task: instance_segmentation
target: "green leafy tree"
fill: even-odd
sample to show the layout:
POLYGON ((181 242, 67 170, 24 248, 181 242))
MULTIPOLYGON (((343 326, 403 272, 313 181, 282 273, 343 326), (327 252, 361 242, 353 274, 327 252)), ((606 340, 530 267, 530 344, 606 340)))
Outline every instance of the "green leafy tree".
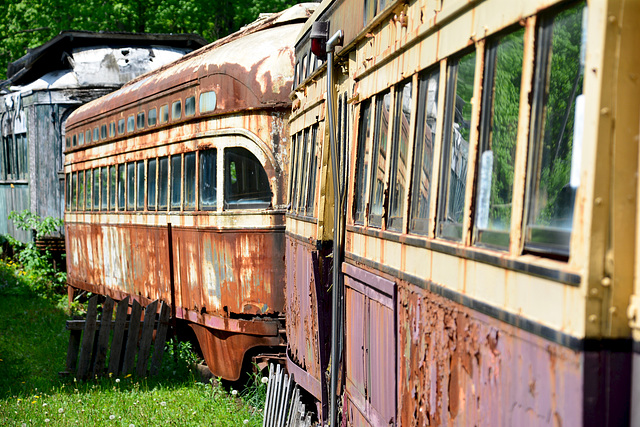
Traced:
POLYGON ((15 0, 10 2, 0 2, 0 12, 3 17, 3 24, 0 28, 0 79, 6 78, 7 65, 26 54, 27 50, 43 44, 64 30, 108 31, 153 33, 196 33, 210 41, 223 37, 256 19, 261 12, 278 12, 298 2, 291 0, 225 0, 214 2, 207 0, 84 0, 80 2, 67 0, 15 0))

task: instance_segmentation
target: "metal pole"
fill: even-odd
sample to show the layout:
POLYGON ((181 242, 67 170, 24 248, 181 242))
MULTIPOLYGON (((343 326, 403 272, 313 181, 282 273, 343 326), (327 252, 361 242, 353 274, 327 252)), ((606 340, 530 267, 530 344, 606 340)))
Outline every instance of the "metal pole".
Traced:
POLYGON ((340 191, 338 179, 338 168, 337 147, 335 139, 335 131, 333 101, 333 48, 342 44, 343 36, 343 30, 338 30, 327 42, 326 47, 327 55, 327 97, 331 153, 332 169, 332 177, 334 193, 334 215, 333 222, 334 226, 333 241, 333 263, 332 286, 332 320, 331 343, 331 373, 329 426, 337 426, 337 386, 339 365, 338 360, 338 337, 340 333, 339 322, 339 291, 338 287, 340 275, 341 234, 340 225, 340 191))

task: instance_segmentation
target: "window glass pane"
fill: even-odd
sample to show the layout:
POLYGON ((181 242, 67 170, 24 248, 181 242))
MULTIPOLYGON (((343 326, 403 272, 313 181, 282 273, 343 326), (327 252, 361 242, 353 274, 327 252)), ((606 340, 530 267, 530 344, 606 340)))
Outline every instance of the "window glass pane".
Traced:
POLYGON ((143 129, 145 126, 145 113, 143 112, 141 112, 137 114, 137 121, 136 123, 137 129, 143 129))
POLYGON ((76 146, 77 144, 77 140, 76 135, 73 135, 72 140, 72 146, 76 146))
POLYGON ((304 207, 305 207, 306 191, 308 183, 308 174, 309 168, 308 164, 309 154, 309 129, 305 129, 303 132, 303 137, 300 156, 301 160, 299 167, 300 180, 296 181, 300 184, 300 192, 296 206, 296 210, 302 212, 304 207))
POLYGON ((107 173, 107 167, 101 167, 100 170, 100 182, 101 204, 101 210, 108 210, 108 203, 107 192, 108 188, 107 173))
POLYGON ((422 74, 419 80, 418 109, 417 113, 412 183, 409 231, 418 234, 428 234, 429 226, 429 206, 432 180, 433 156, 436 128, 438 90, 440 74, 437 69, 432 72, 422 74))
POLYGON ((72 174, 68 173, 66 175, 66 209, 67 211, 71 210, 72 191, 71 188, 72 184, 71 175, 72 174))
POLYGON ((410 126, 412 89, 412 85, 410 81, 398 87, 396 91, 396 101, 392 147, 392 154, 390 172, 390 187, 388 229, 401 232, 404 212, 405 190, 407 187, 407 160, 410 126))
POLYGON ((315 202, 317 169, 317 143, 316 145, 318 125, 317 124, 311 127, 310 154, 309 182, 306 203, 306 213, 309 217, 314 215, 315 202))
POLYGON ((209 112, 215 110, 216 106, 216 93, 212 91, 200 94, 199 99, 199 109, 201 113, 209 112))
POLYGON ((71 210, 77 210, 77 186, 78 174, 79 173, 75 172, 72 174, 71 191, 71 210))
POLYGON ((71 139, 70 137, 66 137, 65 140, 65 144, 66 148, 72 147, 71 146, 71 139))
POLYGON ((135 128, 135 119, 133 115, 127 118, 127 132, 133 132, 135 128))
POLYGON ((94 142, 99 141, 99 128, 97 127, 95 127, 93 131, 93 140, 94 142))
POLYGON ((111 122, 109 125, 109 137, 114 137, 115 135, 115 131, 116 127, 115 126, 115 122, 111 122))
POLYGON ((169 117, 168 109, 168 105, 164 105, 160 107, 159 114, 159 120, 161 124, 167 122, 169 117))
POLYGON ((85 139, 87 143, 90 143, 91 141, 91 131, 89 130, 88 129, 85 133, 85 139))
POLYGON ((369 224, 380 228, 382 217, 384 192, 385 174, 387 154, 387 145, 389 118, 389 114, 391 98, 390 93, 387 92, 376 97, 376 108, 374 130, 374 142, 372 154, 371 182, 372 186, 369 205, 370 209, 369 224))
POLYGON ((196 156, 195 152, 193 152, 184 154, 184 209, 192 210, 195 209, 195 194, 196 184, 195 180, 196 164, 196 156))
POLYGON ((78 135, 78 144, 80 145, 84 144, 84 133, 82 132, 81 131, 78 135))
POLYGON ((115 210, 116 202, 116 169, 115 165, 109 166, 109 210, 115 210))
POLYGON ((532 112, 532 123, 529 172, 529 194, 525 241, 526 247, 567 255, 573 222, 573 212, 576 191, 579 185, 584 103, 583 91, 584 55, 586 44, 586 7, 581 3, 559 13, 554 17, 541 20, 538 36, 539 41, 536 61, 534 97, 532 112))
POLYGON ((158 210, 167 210, 168 196, 168 158, 167 156, 159 158, 158 173, 158 210))
POLYGON ((444 131, 446 137, 443 142, 443 161, 442 159, 440 197, 441 203, 439 211, 438 236, 458 241, 462 236, 462 225, 466 184, 469 144, 470 126, 472 106, 471 102, 475 70, 476 55, 474 51, 456 60, 452 60, 449 70, 448 94, 446 102, 447 107, 447 120, 444 131))
POLYGON ((127 210, 135 210, 135 183, 136 185, 135 176, 135 162, 131 162, 127 164, 127 210))
POLYGON ((93 171, 93 201, 92 206, 94 211, 100 210, 100 169, 96 167, 93 171))
POLYGON ((101 139, 106 139, 107 137, 107 125, 105 124, 103 125, 101 125, 101 139))
POLYGON ((154 108, 150 110, 149 109, 147 118, 148 122, 148 126, 152 126, 156 124, 157 120, 157 112, 156 108, 154 108))
POLYGON ((358 132, 358 143, 356 165, 356 171, 354 197, 354 218, 356 224, 364 224, 366 203, 365 199, 369 165, 369 153, 371 141, 371 134, 372 130, 371 121, 371 101, 367 100, 362 103, 360 109, 360 114, 358 132))
POLYGON ((171 157, 171 210, 179 210, 180 206, 181 198, 181 186, 182 182, 181 175, 181 155, 175 155, 171 157))
POLYGON ((185 116, 191 116, 195 114, 196 110, 195 101, 195 97, 189 97, 185 99, 185 116))
POLYGON ((511 218, 513 183, 519 107, 523 55, 524 29, 520 29, 495 41, 488 46, 485 57, 484 85, 480 134, 480 150, 476 204, 475 233, 476 242, 496 247, 508 248, 511 218))
POLYGON ((291 165, 290 169, 291 171, 289 191, 289 208, 291 211, 295 211, 295 206, 297 198, 297 191, 298 187, 297 182, 297 157, 299 154, 299 145, 301 145, 301 133, 293 136, 292 141, 292 146, 291 165))
POLYGON ((136 162, 137 167, 136 182, 137 186, 136 187, 136 194, 137 198, 136 209, 139 210, 144 210, 145 192, 145 169, 144 160, 136 162))
POLYGON ((92 193, 92 179, 93 175, 91 170, 86 170, 85 175, 86 182, 85 185, 86 192, 85 201, 85 209, 87 210, 91 210, 92 200, 93 200, 92 193))
POLYGON ((200 173, 199 177, 200 187, 199 193, 200 203, 200 209, 207 210, 215 210, 217 198, 216 183, 217 172, 216 168, 217 162, 217 149, 202 150, 199 157, 200 165, 200 173))
POLYGON ((118 134, 123 134, 125 130, 125 119, 123 118, 118 120, 118 134))
POLYGON ((126 172, 124 163, 117 166, 118 168, 118 210, 125 210, 125 205, 126 183, 126 172))
POLYGON ((172 120, 176 120, 181 118, 181 101, 176 101, 172 103, 172 107, 171 116, 172 120))
POLYGON ((85 206, 85 171, 80 171, 79 173, 78 194, 78 205, 77 210, 84 210, 85 206))
POLYGON ((147 206, 148 210, 155 210, 156 204, 156 159, 149 159, 147 166, 147 206))
POLYGON ((267 209, 271 204, 272 193, 270 189, 269 182, 266 172, 256 157, 245 148, 235 147, 224 150, 225 164, 225 208, 230 209, 267 209))

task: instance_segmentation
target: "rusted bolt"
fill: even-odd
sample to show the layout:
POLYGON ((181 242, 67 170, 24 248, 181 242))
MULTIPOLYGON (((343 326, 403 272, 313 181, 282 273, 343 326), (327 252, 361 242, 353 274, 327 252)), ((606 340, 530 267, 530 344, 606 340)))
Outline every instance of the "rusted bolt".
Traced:
POLYGON ((588 317, 588 321, 591 323, 595 323, 597 320, 597 315, 593 314, 589 316, 588 317))
POLYGON ((609 23, 613 23, 616 22, 617 18, 613 15, 609 15, 608 17, 608 21, 609 23))
POLYGON ((629 79, 635 82, 638 78, 638 74, 634 73, 630 73, 629 75, 629 79))
POLYGON ((609 115, 610 111, 611 110, 607 107, 605 107, 601 109, 600 112, 601 115, 605 116, 609 115))
POLYGON ((590 293, 592 296, 596 296, 598 293, 598 289, 594 287, 590 289, 590 293))
POLYGON ((611 284, 611 278, 606 276, 601 279, 601 285, 604 287, 609 287, 611 284))
POLYGON ((617 307, 613 306, 609 308, 609 312, 612 316, 613 315, 617 314, 617 307))
POLYGON ((598 206, 602 205, 603 200, 602 199, 601 197, 596 197, 595 200, 595 204, 598 206))

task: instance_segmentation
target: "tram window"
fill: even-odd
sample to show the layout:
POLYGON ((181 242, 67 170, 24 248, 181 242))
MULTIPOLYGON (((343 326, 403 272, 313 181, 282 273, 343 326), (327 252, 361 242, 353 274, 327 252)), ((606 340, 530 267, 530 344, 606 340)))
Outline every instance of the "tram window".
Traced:
POLYGON ((180 210, 181 200, 182 169, 182 155, 172 155, 171 160, 171 210, 180 210))
POLYGON ((137 129, 143 129, 145 126, 145 112, 140 112, 139 114, 138 112, 136 119, 136 123, 137 129))
POLYGON ((388 229, 396 231, 402 231, 402 226, 404 213, 405 191, 408 185, 408 179, 407 175, 408 167, 407 162, 411 114, 412 90, 412 83, 409 81, 398 86, 395 93, 396 99, 394 118, 394 122, 393 137, 391 146, 389 202, 388 229))
POLYGON ((71 193, 71 184, 72 186, 71 177, 71 173, 67 173, 66 176, 66 209, 67 211, 71 210, 71 198, 72 200, 71 193))
POLYGON ((447 95, 445 103, 446 110, 444 128, 442 156, 440 174, 440 184, 438 222, 437 235, 443 238, 460 241, 462 234, 462 226, 466 185, 468 158, 471 114, 476 55, 474 51, 459 58, 452 59, 448 71, 447 95))
POLYGON ((160 124, 166 123, 168 120, 169 116, 168 109, 168 105, 164 105, 160 107, 159 112, 159 120, 160 124))
POLYGON ((361 105, 358 132, 358 143, 356 165, 355 187, 354 194, 354 221, 358 224, 364 224, 366 203, 365 199, 369 164, 369 152, 370 148, 372 127, 371 126, 371 100, 366 100, 361 105))
POLYGON ((73 135, 72 138, 72 146, 74 146, 74 148, 77 144, 77 139, 76 135, 73 135))
POLYGON ((78 172, 74 172, 72 175, 71 190, 71 210, 76 211, 77 209, 77 188, 78 172))
POLYGON ((85 206, 85 171, 81 171, 79 172, 78 183, 78 203, 77 210, 82 211, 80 210, 84 210, 85 206))
POLYGON ((363 11, 364 9, 363 24, 366 26, 375 16, 377 12, 377 4, 378 0, 364 0, 364 4, 363 11))
POLYGON ((308 57, 306 54, 303 56, 302 63, 302 76, 301 80, 304 81, 308 76, 308 57))
POLYGON ((312 74, 315 70, 317 66, 317 57, 312 53, 314 52, 310 52, 309 69, 309 74, 312 74))
POLYGON ((199 185, 199 197, 200 209, 205 210, 215 210, 217 202, 216 180, 217 174, 217 149, 212 149, 200 151, 199 160, 200 164, 199 185))
POLYGON ((99 128, 97 127, 95 127, 93 131, 93 141, 95 142, 99 141, 99 128))
POLYGON ((181 107, 181 101, 179 100, 172 103, 171 115, 171 119, 174 120, 180 119, 181 117, 182 112, 181 107))
POLYGON ((109 125, 109 137, 111 138, 115 136, 116 131, 116 127, 115 122, 110 122, 109 125))
POLYGON ((568 256, 573 220, 573 214, 576 190, 579 186, 584 103, 583 86, 586 40, 586 5, 582 2, 553 16, 541 17, 537 37, 536 68, 534 72, 534 81, 527 184, 528 210, 525 214, 525 249, 552 253, 568 256))
POLYGON ((195 115, 196 112, 195 97, 193 96, 185 99, 185 115, 186 117, 195 115))
POLYGON ((78 134, 78 145, 80 145, 84 144, 84 134, 85 133, 81 132, 79 133, 78 134))
POLYGON ((301 135, 299 134, 292 137, 292 146, 291 165, 290 169, 291 171, 289 191, 289 200, 290 210, 294 212, 297 196, 298 183, 297 178, 297 157, 301 140, 301 135))
POLYGON ((119 135, 124 133, 125 131, 125 119, 123 118, 118 120, 118 133, 119 135))
POLYGON ((85 186, 86 191, 85 200, 85 210, 91 210, 92 200, 92 171, 89 169, 85 171, 85 181, 86 179, 85 186))
POLYGON ((135 210, 135 183, 136 185, 135 176, 135 162, 127 163, 127 210, 131 211, 135 210))
POLYGON ((119 164, 117 169, 118 175, 117 180, 118 190, 117 188, 118 196, 118 210, 122 211, 125 210, 126 188, 126 172, 124 164, 119 164))
POLYGON ((168 196, 168 157, 165 156, 158 159, 158 210, 165 211, 167 210, 168 196))
POLYGON ((127 132, 133 132, 135 129, 135 119, 133 115, 132 115, 127 118, 127 132))
POLYGON ((93 176, 92 181, 93 187, 92 191, 93 197, 92 207, 94 211, 98 211, 100 208, 100 168, 93 168, 93 176))
POLYGON ((244 148, 238 147, 225 149, 224 153, 225 163, 225 208, 230 209, 265 209, 269 207, 271 203, 272 193, 270 189, 269 182, 266 172, 260 162, 251 152, 244 148))
POLYGON ((114 164, 109 167, 109 210, 111 211, 115 210, 116 202, 116 168, 114 164))
POLYGON ((318 124, 312 126, 311 131, 310 151, 309 182, 306 203, 306 213, 309 217, 314 215, 316 186, 316 181, 317 173, 316 175, 317 163, 317 136, 318 124))
POLYGON ((136 198, 137 200, 136 205, 136 209, 139 211, 144 210, 145 204, 145 166, 144 161, 137 161, 136 164, 137 173, 136 174, 136 198))
POLYGON ((309 145, 309 129, 305 129, 302 134, 303 135, 301 148, 299 169, 299 173, 300 179, 297 181, 300 185, 300 194, 298 198, 296 206, 296 210, 300 212, 304 210, 306 195, 307 195, 306 190, 308 183, 309 174, 308 173, 309 145))
POLYGON ((155 108, 148 110, 147 118, 147 122, 148 126, 152 126, 156 125, 157 121, 157 112, 156 108, 155 108))
POLYGON ((184 188, 184 210, 191 210, 195 209, 195 205, 196 197, 195 193, 196 187, 196 153, 194 152, 184 154, 184 180, 183 184, 184 188))
POLYGON ((107 171, 107 167, 101 167, 100 170, 100 210, 106 211, 108 207, 107 190, 108 192, 107 171))
POLYGON ((438 90, 440 74, 438 69, 420 75, 418 86, 418 97, 415 140, 413 160, 413 171, 410 201, 409 231, 413 233, 427 235, 429 231, 429 219, 430 201, 433 178, 432 174, 434 147, 436 129, 438 90))
POLYGON ((380 228, 382 221, 385 175, 387 156, 387 144, 391 96, 389 91, 385 93, 377 95, 376 100, 376 107, 374 129, 374 137, 372 153, 371 178, 371 182, 372 186, 370 194, 369 206, 370 210, 369 219, 369 225, 380 228))
POLYGON ((89 130, 88 129, 85 133, 85 139, 87 143, 90 143, 91 141, 91 131, 89 130))
POLYGON ((72 145, 70 143, 71 139, 70 137, 66 137, 65 139, 66 143, 66 147, 68 148, 72 145))
POLYGON ((147 167, 147 209, 152 211, 156 210, 156 173, 156 164, 157 162, 155 158, 148 160, 147 167))
POLYGON ((524 43, 524 28, 488 43, 485 53, 484 87, 481 108, 479 159, 474 236, 476 244, 505 249, 509 248, 512 205, 513 182, 518 122, 518 118, 524 43))
POLYGON ((297 62, 295 66, 294 73, 294 86, 296 86, 300 84, 300 62, 297 62))
POLYGON ((199 107, 200 113, 204 113, 216 110, 215 109, 217 100, 216 98, 216 94, 213 90, 209 92, 201 93, 199 97, 199 107))
POLYGON ((107 126, 106 124, 102 124, 100 130, 101 135, 101 139, 106 139, 107 137, 107 126))

